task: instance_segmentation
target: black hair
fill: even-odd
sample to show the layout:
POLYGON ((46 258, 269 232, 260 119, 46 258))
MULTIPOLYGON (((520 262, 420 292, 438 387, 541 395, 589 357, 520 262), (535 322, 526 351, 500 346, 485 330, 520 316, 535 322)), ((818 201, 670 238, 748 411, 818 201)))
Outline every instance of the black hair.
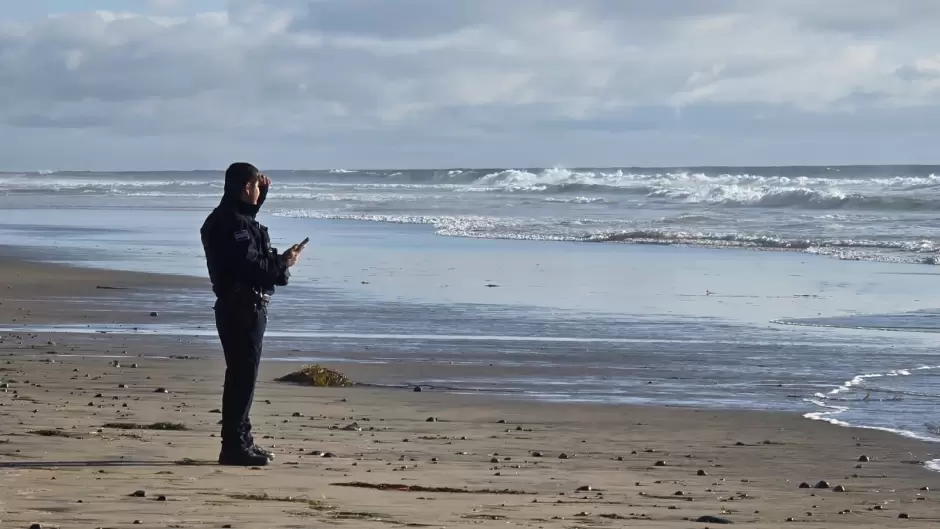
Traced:
POLYGON ((239 196, 245 185, 260 174, 260 170, 255 166, 249 163, 243 162, 235 162, 230 165, 225 173, 225 189, 224 194, 239 196))

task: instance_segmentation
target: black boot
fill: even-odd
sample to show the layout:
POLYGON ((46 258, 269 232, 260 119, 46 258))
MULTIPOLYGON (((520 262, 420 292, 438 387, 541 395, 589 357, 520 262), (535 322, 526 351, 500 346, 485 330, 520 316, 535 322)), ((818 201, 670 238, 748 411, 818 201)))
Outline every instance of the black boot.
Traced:
POLYGON ((275 454, 258 445, 252 445, 250 451, 255 454, 262 456, 269 460, 275 460, 275 454))
POLYGON ((235 466, 265 466, 270 462, 266 456, 256 453, 250 449, 244 450, 229 450, 223 449, 219 456, 218 462, 220 465, 235 466))

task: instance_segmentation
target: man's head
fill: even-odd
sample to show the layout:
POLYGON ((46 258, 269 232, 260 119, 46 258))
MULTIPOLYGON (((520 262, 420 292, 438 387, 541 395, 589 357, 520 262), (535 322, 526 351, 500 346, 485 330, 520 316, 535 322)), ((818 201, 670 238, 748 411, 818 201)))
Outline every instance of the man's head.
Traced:
POLYGON ((262 174, 257 167, 251 164, 243 162, 237 162, 230 165, 225 174, 225 195, 232 197, 237 197, 244 202, 253 205, 257 205, 262 194, 261 185, 263 178, 262 174))

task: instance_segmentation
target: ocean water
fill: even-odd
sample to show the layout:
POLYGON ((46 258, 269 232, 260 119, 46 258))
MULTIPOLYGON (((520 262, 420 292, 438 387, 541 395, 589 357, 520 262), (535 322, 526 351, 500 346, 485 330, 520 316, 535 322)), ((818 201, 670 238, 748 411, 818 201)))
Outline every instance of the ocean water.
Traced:
MULTIPOLYGON (((538 399, 667 404, 798 411, 814 419, 895 431, 904 435, 940 440, 940 356, 940 312, 933 292, 940 291, 940 276, 935 269, 940 229, 935 211, 940 201, 940 167, 878 167, 515 169, 412 171, 270 171, 274 185, 260 217, 282 248, 309 235, 311 243, 289 286, 278 293, 270 312, 269 360, 367 363, 376 382, 394 385, 420 384, 452 391, 538 399)), ((0 174, 0 243, 23 248, 42 259, 90 266, 205 276, 197 229, 222 192, 220 171, 181 172, 0 174)), ((152 325, 75 327, 65 322, 51 331, 155 333, 215 343, 209 292, 144 293, 138 303, 178 318, 152 325)))

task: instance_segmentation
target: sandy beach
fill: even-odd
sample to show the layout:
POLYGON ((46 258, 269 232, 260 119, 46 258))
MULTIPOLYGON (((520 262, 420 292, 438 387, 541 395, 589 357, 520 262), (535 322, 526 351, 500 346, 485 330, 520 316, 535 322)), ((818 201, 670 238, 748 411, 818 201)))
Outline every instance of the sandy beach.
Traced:
MULTIPOLYGON (((284 362, 264 363, 252 417, 258 440, 278 454, 274 463, 262 469, 217 466, 219 407, 224 366, 217 347, 164 338, 99 334, 45 335, 4 332, 0 346, 0 527, 200 527, 275 528, 323 526, 508 527, 715 527, 727 523, 776 528, 797 522, 800 527, 934 527, 940 520, 940 473, 927 470, 922 463, 938 456, 939 446, 879 431, 843 428, 784 413, 699 410, 672 407, 531 403, 498 400, 490 396, 362 387, 322 389, 290 385, 273 380, 300 366, 284 362)), ((198 279, 70 268, 6 258, 0 261, 0 324, 147 321, 147 312, 88 311, 101 296, 203 285, 198 279), (59 298, 80 298, 83 303, 66 303, 59 298)), ((382 366, 339 366, 352 380, 368 382, 382 366)))

